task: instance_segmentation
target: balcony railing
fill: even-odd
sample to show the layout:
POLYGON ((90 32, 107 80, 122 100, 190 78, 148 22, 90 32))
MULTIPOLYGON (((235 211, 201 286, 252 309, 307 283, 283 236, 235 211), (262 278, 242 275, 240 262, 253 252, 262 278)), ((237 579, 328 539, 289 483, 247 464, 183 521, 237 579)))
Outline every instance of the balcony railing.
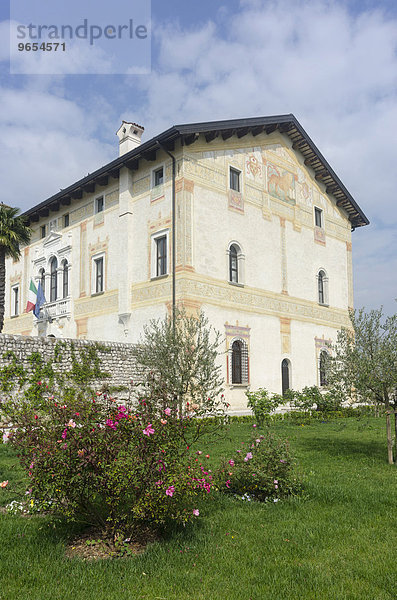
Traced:
POLYGON ((71 302, 69 297, 65 299, 59 299, 55 301, 46 303, 41 307, 40 314, 40 320, 51 319, 55 319, 61 317, 70 315, 71 309, 71 302))

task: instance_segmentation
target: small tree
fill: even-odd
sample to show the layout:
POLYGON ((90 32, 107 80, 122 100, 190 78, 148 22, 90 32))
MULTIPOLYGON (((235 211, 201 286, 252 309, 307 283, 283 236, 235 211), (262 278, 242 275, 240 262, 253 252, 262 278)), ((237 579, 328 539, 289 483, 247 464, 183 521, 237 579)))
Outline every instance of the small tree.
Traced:
POLYGON ((197 440, 203 433, 208 433, 210 428, 205 417, 214 417, 213 423, 218 424, 223 420, 225 404, 221 395, 223 383, 220 366, 216 364, 220 342, 220 334, 211 326, 203 313, 190 317, 182 310, 177 310, 174 323, 170 316, 162 320, 153 320, 146 326, 140 342, 132 351, 138 363, 144 368, 143 385, 136 385, 137 394, 140 402, 145 402, 145 398, 150 398, 146 405, 152 412, 160 414, 167 407, 171 407, 178 416, 180 423, 180 434, 190 443, 197 440))
POLYGON ((338 332, 337 341, 333 348, 334 355, 329 358, 327 368, 329 386, 333 386, 342 391, 348 399, 355 401, 360 399, 374 401, 383 404, 386 409, 386 422, 388 453, 389 464, 393 464, 393 445, 390 414, 394 408, 395 430, 397 437, 397 315, 384 318, 382 308, 368 312, 363 309, 349 312, 353 329, 343 329, 338 332))
POLYGON ((0 332, 2 331, 4 322, 5 294, 5 279, 6 275, 5 260, 8 257, 18 260, 20 256, 20 245, 29 243, 31 235, 31 229, 26 225, 23 217, 18 215, 20 209, 8 207, 2 204, 0 206, 0 332))

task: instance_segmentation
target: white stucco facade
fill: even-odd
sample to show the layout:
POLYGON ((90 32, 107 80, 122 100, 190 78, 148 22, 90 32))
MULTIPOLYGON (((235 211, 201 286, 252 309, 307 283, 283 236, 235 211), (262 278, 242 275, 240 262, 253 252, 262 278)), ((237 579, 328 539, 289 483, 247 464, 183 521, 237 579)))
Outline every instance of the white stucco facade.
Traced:
MULTIPOLYGON (((353 306, 351 235, 352 225, 347 213, 319 180, 300 152, 292 147, 291 139, 276 129, 270 133, 218 136, 210 141, 202 134, 187 143, 176 142, 173 151, 176 161, 176 298, 190 310, 202 310, 224 338, 220 359, 226 382, 226 397, 235 411, 246 406, 245 390, 265 387, 274 392, 282 392, 281 364, 284 359, 288 361, 290 387, 297 389, 319 383, 319 355, 335 339, 338 328, 348 324, 348 308, 353 306), (241 342, 243 375, 233 374, 232 346, 235 341, 241 342), (239 190, 231 189, 230 168, 236 172, 239 190), (237 251, 236 273, 231 277, 232 249, 237 251), (321 271, 323 295, 319 297, 319 275, 321 271)), ((49 203, 30 217, 33 233, 30 245, 22 250, 21 261, 7 263, 6 316, 4 332, 11 333, 132 342, 138 341, 143 327, 150 319, 165 316, 171 308, 172 194, 172 160, 160 147, 153 157, 148 155, 132 165, 121 167, 63 199, 49 203), (44 268, 46 304, 39 320, 24 311, 31 276, 38 284, 44 268), (157 271, 160 237, 165 239, 165 274, 157 271), (56 292, 53 274, 51 299, 51 263, 55 256, 58 267, 56 292), (15 291, 19 288, 19 309, 15 315, 15 291), (66 260, 68 285, 64 285, 66 260)))

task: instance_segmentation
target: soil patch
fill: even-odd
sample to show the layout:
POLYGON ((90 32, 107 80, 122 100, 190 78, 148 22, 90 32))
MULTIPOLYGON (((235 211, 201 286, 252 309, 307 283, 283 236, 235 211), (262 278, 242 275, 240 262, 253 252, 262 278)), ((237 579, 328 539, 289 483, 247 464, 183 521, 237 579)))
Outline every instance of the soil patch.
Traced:
POLYGON ((70 541, 66 548, 66 556, 69 558, 79 558, 83 560, 89 560, 108 559, 126 557, 132 557, 143 553, 148 545, 158 540, 159 538, 158 534, 149 529, 142 528, 136 531, 128 538, 120 538, 115 540, 98 530, 91 530, 77 536, 70 541))

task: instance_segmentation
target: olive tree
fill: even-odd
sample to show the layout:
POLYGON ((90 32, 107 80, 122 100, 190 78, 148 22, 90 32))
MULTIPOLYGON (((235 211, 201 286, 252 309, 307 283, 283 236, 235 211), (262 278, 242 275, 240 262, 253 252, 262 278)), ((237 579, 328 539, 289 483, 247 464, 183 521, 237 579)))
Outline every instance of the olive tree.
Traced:
POLYGON ((213 426, 208 426, 208 417, 212 417, 211 422, 216 428, 224 422, 226 404, 223 399, 223 379, 217 359, 221 338, 220 334, 211 326, 203 313, 190 316, 183 310, 177 310, 174 319, 170 316, 164 319, 152 320, 145 326, 140 341, 132 351, 138 363, 142 368, 142 382, 136 382, 136 394, 140 401, 148 400, 147 406, 158 413, 169 407, 178 414, 181 424, 182 435, 189 434, 190 441, 196 441, 204 431, 208 432, 213 426))
MULTIPOLYGON (((334 386, 343 392, 346 398, 352 401, 369 401, 383 404, 386 410, 386 422, 388 457, 389 464, 393 464, 393 442, 391 420, 391 415, 394 414, 395 439, 397 436, 397 315, 385 317, 382 308, 366 312, 364 308, 350 311, 351 329, 344 328, 339 331, 336 343, 333 347, 333 355, 329 358, 327 368, 328 372, 327 376, 329 386, 334 386)), ((395 448, 395 460, 397 465, 397 453, 395 448)))

